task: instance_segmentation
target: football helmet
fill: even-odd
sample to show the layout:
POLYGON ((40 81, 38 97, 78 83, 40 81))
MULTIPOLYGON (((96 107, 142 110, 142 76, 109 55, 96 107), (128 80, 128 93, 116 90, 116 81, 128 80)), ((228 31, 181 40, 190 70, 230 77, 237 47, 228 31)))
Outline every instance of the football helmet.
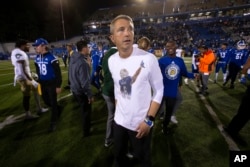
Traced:
POLYGON ((31 77, 36 81, 38 81, 38 76, 35 72, 31 72, 31 77))
POLYGON ((237 49, 241 50, 246 48, 246 42, 243 40, 241 40, 237 42, 237 49))

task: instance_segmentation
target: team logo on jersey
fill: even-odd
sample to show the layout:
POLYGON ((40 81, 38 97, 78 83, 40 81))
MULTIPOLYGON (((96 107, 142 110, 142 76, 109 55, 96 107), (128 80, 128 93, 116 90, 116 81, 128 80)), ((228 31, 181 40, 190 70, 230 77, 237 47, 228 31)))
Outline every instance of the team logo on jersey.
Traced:
POLYGON ((23 55, 19 54, 17 54, 15 55, 16 59, 21 59, 19 58, 23 55))
POLYGON ((180 71, 179 65, 178 67, 173 61, 172 63, 167 66, 165 70, 165 75, 167 78, 171 80, 175 80, 177 78, 180 71))

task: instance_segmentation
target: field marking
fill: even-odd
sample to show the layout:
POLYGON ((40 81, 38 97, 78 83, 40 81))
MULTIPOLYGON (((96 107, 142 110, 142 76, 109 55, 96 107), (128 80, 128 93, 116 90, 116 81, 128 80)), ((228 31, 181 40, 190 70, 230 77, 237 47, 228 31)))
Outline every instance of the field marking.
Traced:
MULTIPOLYGON (((209 113, 215 123, 216 123, 217 127, 219 130, 222 136, 223 136, 229 147, 229 150, 234 151, 240 151, 239 147, 237 145, 233 139, 229 136, 226 133, 223 129, 223 125, 224 126, 213 109, 209 104, 205 97, 201 94, 200 93, 200 98, 203 102, 209 113)), ((191 80, 192 84, 195 88, 196 92, 200 91, 199 90, 198 86, 197 88, 193 80, 191 80)), ((213 80, 208 79, 211 81, 213 80)))
POLYGON ((3 76, 10 75, 10 74, 14 75, 14 73, 3 73, 5 74, 0 74, 0 76, 3 76))
POLYGON ((14 83, 10 83, 8 84, 0 85, 0 87, 8 86, 13 85, 14 85, 14 83))
MULTIPOLYGON (((13 83, 10 83, 1 85, 0 86, 1 87, 13 85, 15 84, 13 83)), ((62 74, 67 72, 68 71, 63 71, 61 72, 62 74)), ((1 77, 1 73, 0 75, 1 77)), ((7 73, 6 75, 8 75, 7 73)), ((14 75, 14 74, 13 73, 13 75, 14 75)))
POLYGON ((4 121, 0 123, 0 130, 4 128, 5 126, 18 122, 22 120, 23 119, 19 119, 22 118, 26 115, 24 114, 22 114, 17 116, 12 115, 8 116, 4 121))
MULTIPOLYGON (((16 116, 12 115, 11 115, 6 118, 3 122, 0 122, 0 130, 4 128, 6 126, 20 121, 24 119, 20 119, 20 118, 24 118, 25 114, 24 113, 16 116)), ((72 96, 72 93, 70 93, 66 95, 57 99, 58 102, 61 100, 66 98, 72 96)))

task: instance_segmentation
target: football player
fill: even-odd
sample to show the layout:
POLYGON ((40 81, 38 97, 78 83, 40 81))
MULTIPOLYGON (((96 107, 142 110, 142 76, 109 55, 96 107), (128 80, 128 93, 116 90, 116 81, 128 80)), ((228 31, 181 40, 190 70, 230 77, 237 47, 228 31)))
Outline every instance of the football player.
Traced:
POLYGON ((227 71, 227 66, 229 57, 230 49, 228 48, 228 44, 226 43, 222 43, 221 46, 220 50, 219 48, 216 54, 217 58, 216 60, 215 75, 214 83, 217 83, 218 73, 219 75, 219 70, 222 69, 223 75, 223 79, 224 83, 226 81, 227 71))
POLYGON ((248 57, 249 52, 246 48, 246 44, 244 40, 241 40, 237 42, 237 48, 232 49, 230 52, 229 64, 228 69, 228 74, 224 83, 223 82, 223 86, 227 86, 226 85, 229 80, 231 80, 230 89, 233 89, 234 87, 234 83, 236 79, 237 75, 241 70, 242 69, 244 64, 245 64, 248 57))
POLYGON ((41 115, 40 114, 47 111, 49 109, 43 108, 42 109, 40 102, 40 98, 37 91, 38 83, 32 78, 29 64, 29 60, 28 56, 25 52, 29 52, 29 46, 28 41, 23 39, 18 39, 20 40, 17 40, 15 45, 16 49, 12 50, 11 56, 11 60, 14 67, 15 76, 14 79, 14 84, 15 86, 17 82, 21 87, 21 90, 23 94, 23 101, 22 101, 26 116, 25 118, 28 119, 32 119, 36 117, 31 114, 30 107, 30 101, 31 91, 33 92, 35 100, 37 107, 37 114, 41 115))

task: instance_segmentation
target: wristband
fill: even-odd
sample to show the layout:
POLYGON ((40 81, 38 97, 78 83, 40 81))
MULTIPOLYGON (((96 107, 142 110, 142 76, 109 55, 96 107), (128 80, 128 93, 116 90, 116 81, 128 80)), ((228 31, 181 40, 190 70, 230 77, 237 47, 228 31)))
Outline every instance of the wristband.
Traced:
POLYGON ((156 119, 152 116, 147 116, 144 120, 144 121, 150 128, 154 126, 154 119, 156 119))

